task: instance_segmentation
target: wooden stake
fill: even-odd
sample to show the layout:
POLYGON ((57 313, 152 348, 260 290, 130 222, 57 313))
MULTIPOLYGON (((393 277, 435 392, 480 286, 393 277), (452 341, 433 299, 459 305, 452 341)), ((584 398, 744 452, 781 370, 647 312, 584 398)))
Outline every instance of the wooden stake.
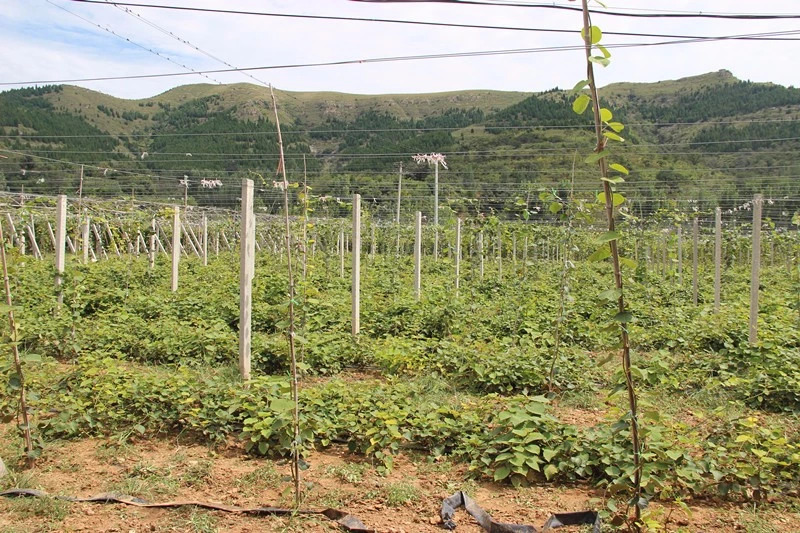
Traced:
POLYGON ((202 247, 203 265, 207 267, 208 261, 208 234, 207 217, 204 213, 202 220, 202 247))
POLYGON ((156 242, 157 238, 155 224, 155 218, 153 217, 151 221, 151 234, 149 240, 149 269, 153 271, 155 263, 155 258, 157 253, 156 242))
POLYGON ((455 258, 455 282, 456 296, 458 296, 460 284, 460 272, 461 250, 461 236, 462 220, 457 217, 456 226, 455 258))
POLYGON ((344 268, 345 258, 346 242, 344 232, 343 230, 340 230, 339 239, 340 268, 340 277, 344 279, 344 268))
POLYGON ((693 246, 692 261, 693 283, 693 302, 696 307, 698 303, 698 251, 699 231, 698 218, 693 218, 693 246))
POLYGON ((179 206, 174 205, 173 223, 172 257, 171 284, 171 291, 176 292, 178 288, 179 265, 181 253, 181 232, 180 211, 179 206))
POLYGON ((197 257, 200 257, 200 253, 195 244, 189 233, 185 224, 181 223, 181 232, 185 235, 186 239, 192 250, 197 257))
POLYGON ((434 261, 438 261, 439 237, 439 212, 438 214, 439 206, 439 164, 437 160, 435 164, 435 175, 434 198, 434 255, 434 261))
POLYGON ((719 312, 721 296, 721 267, 722 245, 722 233, 721 212, 721 208, 717 207, 715 211, 715 240, 714 259, 715 263, 714 286, 714 313, 719 312))
POLYGON ((32 225, 27 225, 26 227, 33 252, 35 258, 42 259, 42 255, 36 241, 34 229, 33 229, 32 225))
POLYGON ((255 221, 253 209, 254 191, 253 180, 243 178, 241 196, 241 225, 240 264, 240 309, 239 332, 239 365, 242 378, 246 383, 251 377, 251 328, 252 306, 252 284, 254 276, 255 238, 255 221))
POLYGON ((749 344, 756 344, 758 335, 758 326, 757 322, 759 307, 759 285, 761 258, 761 225, 763 201, 763 196, 760 194, 755 194, 753 202, 752 252, 751 280, 750 303, 749 338, 749 344))
POLYGON ((679 285, 682 286, 683 284, 683 256, 682 233, 682 227, 678 225, 677 232, 678 260, 678 269, 679 285))
MULTIPOLYGON (((361 242, 361 198, 360 194, 354 194, 353 197, 352 243, 352 287, 351 291, 352 301, 352 334, 355 338, 359 333, 360 327, 360 264, 361 242)), ((373 240, 373 250, 374 248, 374 238, 373 240)))
POLYGON ((414 253, 414 291, 416 300, 419 301, 421 297, 421 263, 422 229, 422 213, 417 210, 415 217, 415 230, 414 253))
POLYGON ((82 237, 81 235, 82 247, 83 263, 88 265, 89 261, 90 237, 90 217, 84 213, 84 222, 82 226, 82 237))
POLYGON ((10 231, 9 236, 9 241, 12 246, 15 244, 17 233, 13 220, 10 213, 6 213, 6 218, 8 222, 10 231))
POLYGON ((400 255, 400 221, 401 201, 402 179, 403 172, 402 169, 402 163, 401 161, 398 179, 398 184, 397 201, 395 223, 397 227, 396 257, 400 255))
POLYGON ((118 247, 116 243, 112 232, 108 223, 109 222, 105 222, 104 226, 106 231, 109 238, 109 241, 113 247, 114 252, 117 257, 121 257, 121 254, 118 247))
POLYGON ((60 195, 57 197, 56 212, 56 234, 54 239, 56 244, 55 247, 55 259, 56 275, 55 282, 58 293, 57 301, 59 308, 63 302, 63 291, 61 288, 65 266, 66 242, 66 227, 67 205, 67 199, 66 195, 60 195))
POLYGON ((286 175, 286 169, 282 137, 276 99, 270 84, 270 90, 275 119, 280 157, 279 162, 279 168, 282 174, 284 214, 289 296, 288 314, 289 322, 287 335, 288 339, 290 359, 290 367, 292 378, 291 386, 293 405, 293 437, 291 449, 292 455, 292 475, 294 483, 294 499, 295 509, 299 508, 301 496, 300 439, 299 416, 299 392, 298 375, 295 348, 294 302, 295 294, 295 285, 292 268, 291 247, 291 231, 289 215, 288 182, 286 175))
POLYGON ((51 245, 53 248, 54 251, 57 247, 55 234, 53 230, 52 225, 49 221, 47 221, 48 233, 49 236, 51 240, 51 245))
POLYGON ((202 258, 202 246, 199 240, 196 236, 188 221, 184 226, 184 230, 192 248, 195 253, 197 257, 202 258))
POLYGON ((161 239, 157 237, 159 243, 162 247, 162 249, 165 253, 172 252, 172 246, 171 241, 166 233, 158 222, 156 220, 157 236, 159 233, 163 236, 164 240, 163 242, 166 243, 166 250, 163 244, 161 244, 161 239))
POLYGON ((484 236, 483 231, 480 231, 478 235, 478 244, 479 266, 479 278, 482 283, 484 276, 484 236))
POLYGON ((191 226, 187 220, 187 224, 185 225, 185 229, 188 229, 188 235, 190 239, 194 246, 193 247, 196 251, 198 257, 202 257, 202 245, 200 241, 194 232, 191 226))

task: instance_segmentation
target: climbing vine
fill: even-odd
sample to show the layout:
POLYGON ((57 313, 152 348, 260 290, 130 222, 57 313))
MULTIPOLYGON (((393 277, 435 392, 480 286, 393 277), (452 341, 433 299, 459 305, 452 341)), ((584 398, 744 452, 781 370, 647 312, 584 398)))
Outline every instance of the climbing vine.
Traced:
MULTIPOLYGON (((630 525, 633 530, 640 531, 641 513, 647 502, 642 497, 642 441, 637 409, 637 396, 633 381, 628 325, 633 315, 626 307, 621 266, 624 261, 619 252, 620 232, 616 229, 615 210, 625 202, 625 197, 614 189, 625 181, 623 176, 628 175, 628 169, 619 163, 609 163, 612 150, 608 143, 621 143, 625 140, 620 134, 625 127, 622 123, 613 121, 613 113, 607 108, 601 107, 594 72, 594 65, 609 66, 611 54, 601 43, 602 30, 591 23, 587 0, 582 0, 583 22, 582 34, 586 58, 587 78, 575 85, 574 92, 581 92, 573 102, 573 110, 578 114, 582 114, 591 106, 593 114, 596 143, 594 151, 584 160, 589 164, 598 164, 603 192, 598 194, 597 201, 604 207, 607 221, 607 231, 599 237, 601 246, 589 259, 597 261, 611 258, 615 288, 602 292, 602 298, 610 302, 616 302, 614 320, 618 324, 621 346, 621 364, 628 398, 629 410, 626 416, 629 420, 633 465, 633 494, 627 505, 634 508, 634 520, 630 525)), ((627 512, 624 518, 628 520, 627 512)))

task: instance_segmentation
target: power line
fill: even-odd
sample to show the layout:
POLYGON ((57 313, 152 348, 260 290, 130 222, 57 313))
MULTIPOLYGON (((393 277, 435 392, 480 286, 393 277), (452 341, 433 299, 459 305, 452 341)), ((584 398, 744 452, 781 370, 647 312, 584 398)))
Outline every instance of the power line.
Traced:
MULTIPOLYGON (((529 32, 578 34, 579 30, 538 27, 527 27, 453 23, 377 18, 370 17, 366 18, 358 17, 295 14, 225 9, 202 8, 186 6, 178 6, 116 2, 111 0, 69 0, 80 3, 135 7, 219 14, 256 16, 313 20, 340 21, 414 25, 471 29, 514 31, 529 32)), ((714 39, 720 37, 649 33, 627 32, 610 32, 604 32, 605 35, 619 36, 694 39, 714 39)), ((790 38, 768 37, 740 37, 736 40, 798 40, 790 38)))
MULTIPOLYGON (((465 52, 414 55, 408 56, 395 56, 322 62, 301 63, 238 68, 215 69, 191 72, 180 72, 118 76, 109 76, 65 79, 39 80, 33 80, 10 82, 1 82, 0 86, 55 84, 106 81, 114 81, 176 77, 199 74, 209 74, 319 67, 386 63, 406 61, 476 57, 482 57, 582 50, 584 45, 568 45, 564 46, 492 50, 465 52)), ((700 39, 684 39, 643 43, 632 43, 608 44, 604 47, 617 49, 622 48, 662 46, 680 44, 692 44, 707 42, 729 40, 745 36, 766 36, 779 34, 788 35, 800 34, 800 30, 792 30, 785 32, 772 32, 757 34, 734 35, 700 39)))
MULTIPOLYGON (((648 13, 627 13, 619 11, 589 9, 588 11, 593 14, 624 17, 643 18, 702 18, 740 20, 765 20, 788 19, 800 19, 800 14, 737 14, 690 12, 667 12, 660 10, 648 13)), ((368 3, 394 3, 417 2, 486 6, 534 8, 582 12, 580 7, 561 4, 549 4, 520 2, 481 0, 350 0, 352 1, 368 3)), ((72 0, 91 2, 94 0, 72 0)))
POLYGON ((92 21, 49 0, 44 1, 63 11, 82 20, 87 23, 107 32, 114 36, 161 58, 189 71, 190 73, 199 75, 213 82, 222 85, 220 82, 203 73, 199 72, 194 69, 174 60, 170 57, 136 42, 117 33, 108 26, 103 26, 92 21))
MULTIPOLYGON (((174 33, 151 21, 139 14, 126 7, 114 3, 109 0, 105 0, 109 5, 113 5, 127 14, 144 23, 162 33, 201 53, 207 57, 228 67, 236 69, 234 65, 200 48, 189 41, 180 37, 174 33)), ((242 74, 262 85, 269 87, 268 83, 261 80, 246 72, 242 72, 242 74)))

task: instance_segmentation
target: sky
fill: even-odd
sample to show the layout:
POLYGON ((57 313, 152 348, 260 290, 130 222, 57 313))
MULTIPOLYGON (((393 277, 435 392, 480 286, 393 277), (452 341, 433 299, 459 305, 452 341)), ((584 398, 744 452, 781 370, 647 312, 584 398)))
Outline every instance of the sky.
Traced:
MULTIPOLYGON (((373 22, 349 22, 203 13, 129 7, 132 14, 112 5, 87 4, 64 0, 4 0, 0 29, 0 82, 14 82, 150 74, 226 68, 226 63, 237 68, 417 55, 580 45, 580 35, 405 25, 373 22)), ((420 93, 472 89, 488 89, 532 92, 573 85, 586 76, 582 50, 272 70, 251 73, 258 81, 239 73, 134 80, 73 83, 122 98, 146 98, 177 86, 192 83, 271 83, 278 89, 297 91, 334 91, 365 94, 420 93)), ((680 78, 727 68, 739 79, 800 86, 799 41, 733 41, 612 49, 612 64, 597 71, 599 85, 622 81, 647 82, 680 78)), ((376 4, 336 0, 148 0, 154 4, 311 15, 324 15, 577 30, 581 25, 581 13, 523 7, 479 6, 432 3, 376 4)), ((739 21, 700 19, 641 19, 597 14, 592 22, 605 31, 719 36, 800 30, 800 20, 739 21)), ((798 0, 776 0, 760 3, 738 0, 673 0, 669 2, 608 0, 607 9, 635 13, 644 10, 681 10, 697 12, 800 14, 798 0)), ((602 43, 659 42, 667 39, 605 36, 602 43)), ((2 85, 3 90, 26 85, 2 85)))

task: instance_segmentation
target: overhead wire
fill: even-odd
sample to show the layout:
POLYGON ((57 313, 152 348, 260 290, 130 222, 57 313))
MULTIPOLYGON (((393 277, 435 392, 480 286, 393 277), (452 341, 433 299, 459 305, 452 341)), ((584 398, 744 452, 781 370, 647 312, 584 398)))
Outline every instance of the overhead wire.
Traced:
MULTIPOLYGON (((780 14, 756 13, 752 14, 738 13, 676 12, 661 10, 656 10, 646 13, 626 13, 622 11, 601 10, 589 8, 589 13, 602 15, 637 18, 674 18, 678 19, 697 18, 738 20, 761 20, 800 19, 800 14, 780 14)), ((532 8, 581 12, 582 8, 565 4, 525 2, 512 2, 508 0, 493 1, 489 0, 350 0, 355 2, 372 3, 397 3, 409 1, 432 3, 467 5, 509 7, 532 8)), ((72 0, 82 2, 92 2, 95 0, 72 0)))
MULTIPOLYGON (((111 0, 69 0, 77 3, 114 5, 120 8, 127 7, 132 7, 184 11, 217 14, 255 16, 296 19, 315 20, 380 23, 473 29, 550 33, 560 33, 577 34, 579 30, 542 27, 529 27, 443 22, 361 17, 324 15, 316 15, 258 11, 180 6, 119 2, 111 0)), ((604 35, 619 36, 671 38, 711 39, 718 38, 713 36, 705 36, 672 34, 607 31, 604 35)), ((768 37, 752 37, 742 36, 736 40, 799 40, 794 38, 768 37)))
MULTIPOLYGON (((237 67, 223 59, 213 54, 202 49, 188 40, 181 37, 152 21, 135 12, 127 7, 118 4, 110 0, 105 0, 109 5, 113 5, 123 12, 162 33, 174 39, 217 62, 232 68, 236 69, 237 67)), ((243 75, 266 87, 270 87, 268 83, 254 76, 247 72, 242 72, 243 75)))
MULTIPOLYGON (((0 86, 76 83, 81 82, 114 81, 176 77, 199 74, 211 74, 305 68, 387 63, 411 61, 473 57, 486 57, 502 55, 512 55, 582 50, 583 45, 567 45, 561 46, 474 51, 402 56, 392 56, 317 62, 297 63, 240 68, 208 69, 192 72, 157 73, 117 76, 102 76, 78 78, 0 82, 0 86)), ((649 47, 699 43, 729 40, 743 35, 731 35, 704 39, 683 39, 642 43, 621 43, 604 45, 608 49, 614 49, 638 47, 649 47)), ((800 35, 800 30, 792 30, 785 32, 771 32, 756 34, 744 34, 750 36, 783 34, 800 35)))
POLYGON ((51 0, 44 0, 49 4, 89 24, 107 32, 116 37, 128 43, 189 71, 190 73, 199 75, 217 84, 222 84, 220 81, 216 80, 204 73, 198 71, 173 59, 169 56, 155 50, 132 40, 119 34, 108 26, 103 26, 92 21, 75 12, 69 10, 64 7, 57 4, 51 0))

